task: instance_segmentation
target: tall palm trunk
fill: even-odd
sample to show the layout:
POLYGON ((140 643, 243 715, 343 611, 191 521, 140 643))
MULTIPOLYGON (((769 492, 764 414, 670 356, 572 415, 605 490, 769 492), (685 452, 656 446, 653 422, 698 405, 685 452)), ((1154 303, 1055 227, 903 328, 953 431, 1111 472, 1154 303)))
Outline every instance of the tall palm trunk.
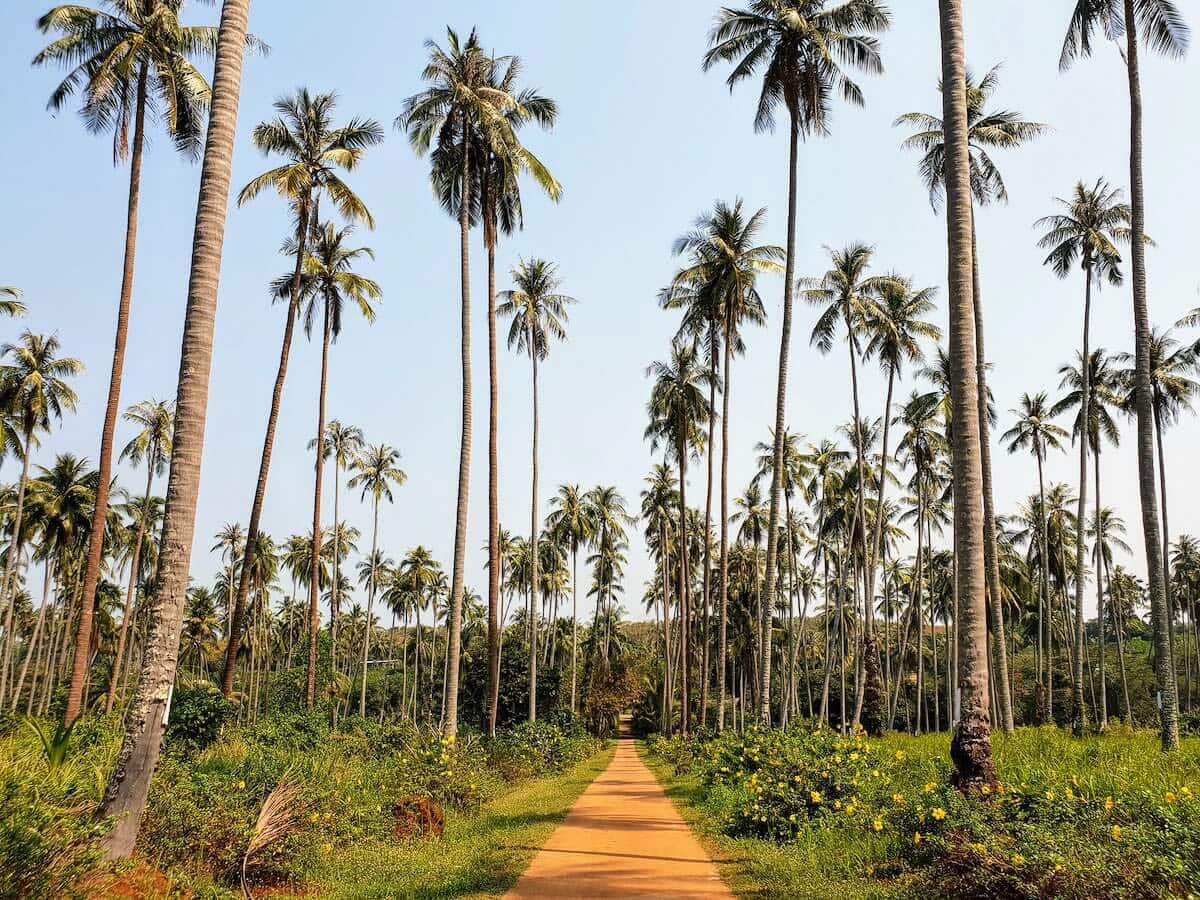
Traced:
MULTIPOLYGON (((39 611, 20 672, 12 686, 10 709, 16 711, 25 680, 36 650, 40 659, 40 645, 39 640, 42 634, 47 610, 49 603, 53 564, 51 560, 47 559, 44 565, 44 579, 42 600, 39 611)), ((34 692, 32 684, 29 699, 31 705, 34 692)))
POLYGON ((729 455, 728 449, 730 393, 732 355, 730 318, 727 312, 724 333, 724 352, 721 441, 720 552, 720 607, 718 663, 718 704, 717 727, 718 733, 724 730, 725 721, 728 615, 728 477, 729 455))
POLYGON ((980 434, 980 453, 983 487, 984 531, 984 550, 988 595, 990 599, 988 610, 992 644, 992 672, 996 687, 996 703, 1004 732, 1010 735, 1014 729, 1009 668, 1005 653, 1006 635, 999 569, 993 489, 987 375, 988 366, 984 338, 984 322, 980 281, 974 204, 972 204, 971 217, 973 312, 974 317, 977 383, 977 398, 980 434))
POLYGON ((1048 522, 1045 496, 1043 451, 1040 441, 1036 448, 1040 512, 1039 517, 1039 526, 1041 545, 1041 602, 1039 608, 1039 641, 1044 643, 1042 653, 1046 670, 1046 698, 1049 721, 1053 722, 1053 709, 1052 705, 1053 689, 1052 641, 1051 632, 1053 625, 1053 611, 1050 593, 1048 522))
POLYGON ((101 843, 109 858, 125 858, 132 852, 161 745, 163 728, 174 679, 193 539, 204 436, 218 288, 240 89, 249 0, 224 0, 218 35, 208 131, 201 173, 187 306, 184 322, 173 446, 158 569, 158 595, 152 608, 141 677, 126 720, 124 740, 97 815, 116 821, 101 843))
POLYGON ((537 716, 537 673, 538 623, 539 613, 534 602, 539 593, 540 582, 539 561, 540 551, 538 540, 540 525, 538 518, 538 453, 539 431, 538 380, 537 353, 531 342, 532 386, 532 458, 530 524, 531 615, 530 619, 531 637, 529 652, 529 682, 528 721, 535 721, 537 716))
MULTIPOLYGON (((1153 387, 1154 427, 1155 431, 1159 484, 1162 508, 1162 531, 1161 536, 1163 567, 1163 577, 1168 615, 1170 626, 1168 633, 1171 650, 1172 660, 1176 658, 1175 641, 1175 623, 1177 619, 1177 609, 1173 593, 1169 552, 1170 544, 1170 533, 1168 515, 1168 499, 1166 487, 1165 457, 1159 395, 1157 387, 1153 387)), ((1178 677, 1173 666, 1171 675, 1175 681, 1175 692, 1178 700, 1178 677)), ((1187 661, 1185 644, 1185 671, 1187 661)))
POLYGON ((1083 732, 1088 720, 1084 691, 1084 663, 1086 648, 1083 606, 1086 558, 1085 539, 1086 506, 1088 474, 1088 452, 1091 438, 1090 405, 1091 378, 1090 349, 1090 318, 1094 272, 1090 252, 1084 262, 1086 283, 1082 346, 1080 419, 1079 436, 1080 445, 1079 484, 1077 507, 1076 549, 1074 592, 1074 652, 1072 660, 1072 686, 1073 696, 1072 729, 1077 735, 1083 732))
POLYGON ((1105 652, 1106 648, 1102 568, 1103 564, 1100 528, 1101 497, 1100 492, 1100 454, 1098 440, 1095 464, 1095 519, 1097 526, 1094 575, 1096 582, 1099 669, 1099 694, 1097 714, 1100 729, 1105 730, 1108 724, 1107 691, 1105 668, 1105 652))
POLYGON ((571 659, 571 711, 576 713, 577 680, 576 676, 577 666, 578 636, 577 616, 578 610, 578 542, 573 545, 572 580, 572 636, 571 659))
POLYGON ((309 203, 301 201, 296 236, 297 244, 296 259, 281 351, 264 440, 255 492, 250 514, 242 567, 231 617, 222 681, 222 692, 227 697, 231 695, 241 635, 241 628, 250 586, 250 575, 253 565, 282 398, 293 339, 309 225, 309 203))
MULTIPOLYGON (((316 678, 318 634, 320 625, 319 600, 321 556, 321 525, 320 521, 324 455, 324 440, 326 424, 326 405, 329 353, 332 327, 332 311, 327 297, 324 304, 321 368, 318 402, 318 413, 315 450, 315 465, 312 528, 312 541, 310 549, 308 647, 306 690, 306 704, 308 709, 313 709, 316 701, 316 678)), ((331 576, 334 583, 338 577, 336 558, 331 576)), ((335 627, 331 619, 331 630, 335 627)))
POLYGON ((133 285, 147 92, 148 70, 144 62, 138 73, 133 142, 132 146, 123 271, 109 389, 102 428, 98 467, 98 477, 83 587, 83 597, 78 624, 72 674, 63 721, 68 727, 77 719, 81 711, 85 683, 88 678, 88 662, 91 642, 95 592, 99 578, 112 477, 112 459, 114 435, 119 409, 133 285))
MULTIPOLYGON (((702 598, 703 639, 702 645, 700 723, 701 728, 707 727, 708 721, 709 693, 710 636, 711 564, 711 525, 713 498, 713 483, 714 467, 713 448, 715 440, 715 417, 712 413, 716 407, 717 376, 710 382, 709 408, 710 412, 706 459, 706 500, 705 505, 702 598)), ((718 339, 717 322, 714 318, 710 323, 710 357, 714 368, 718 365, 717 358, 718 339)))
POLYGON ((1124 0, 1124 17, 1126 29, 1126 56, 1131 112, 1131 135, 1130 156, 1132 213, 1131 230, 1131 250, 1135 336, 1135 385, 1134 396, 1137 424, 1139 487, 1154 641, 1156 684, 1159 696, 1161 742, 1164 750, 1176 750, 1179 742, 1178 699, 1171 648, 1171 623, 1166 588, 1166 569, 1162 561, 1164 544, 1159 525, 1157 489, 1155 484, 1153 407, 1150 350, 1150 320, 1148 308, 1144 238, 1145 230, 1145 201, 1142 135, 1142 105, 1137 21, 1134 0, 1124 0))
POLYGON ((954 538, 957 561, 959 671, 960 713, 952 742, 951 755, 956 767, 955 783, 964 791, 995 784, 996 776, 992 757, 990 735, 988 636, 986 622, 986 573, 983 542, 982 480, 973 299, 972 228, 962 0, 939 0, 945 143, 945 178, 947 199, 949 315, 953 449, 954 538))
POLYGON ((155 463, 159 452, 157 440, 152 440, 147 458, 147 476, 142 509, 136 534, 136 541, 130 562, 129 580, 117 645, 113 658, 112 670, 105 705, 105 713, 110 712, 114 704, 118 687, 122 661, 124 654, 137 586, 141 560, 141 552, 146 529, 155 463))
POLYGON ((688 545, 686 487, 687 441, 685 426, 681 421, 677 441, 677 452, 679 471, 679 570, 678 593, 679 597, 680 653, 679 675, 681 706, 681 733, 686 737, 689 733, 690 706, 689 701, 690 657, 690 584, 688 568, 688 545))
MULTIPOLYGON (((489 428, 488 537, 488 691, 487 726, 489 735, 494 737, 497 726, 501 653, 501 628, 498 614, 501 593, 499 534, 498 410, 499 406, 496 293, 496 223, 493 215, 485 218, 488 277, 489 428)), ((572 661, 572 710, 575 710, 575 649, 573 644, 572 661)))
POLYGON ((16 601, 16 587, 13 581, 18 565, 18 559, 20 555, 20 541, 28 480, 29 460, 32 443, 32 429, 27 429, 24 436, 22 456, 22 471, 18 488, 16 508, 12 528, 12 533, 7 555, 3 581, 0 585, 0 596, 8 600, 4 621, 5 641, 2 665, 0 665, 0 705, 5 701, 9 664, 15 640, 13 624, 16 601))
POLYGON ((764 636, 760 677, 760 703, 759 718, 763 725, 770 725, 770 688, 771 678, 770 627, 771 623, 770 612, 775 590, 780 491, 782 486, 783 444, 786 421, 787 378, 794 288, 797 186, 797 168, 799 133, 798 111, 790 109, 788 214, 783 311, 777 385, 771 489, 768 523, 766 570, 766 598, 762 605, 764 636))
POLYGON ((660 537, 662 581, 663 620, 662 624, 663 634, 664 675, 662 709, 661 714, 663 732, 669 737, 672 731, 672 723, 673 713, 672 709, 673 699, 672 656, 670 625, 670 602, 669 555, 667 551, 665 520, 660 520, 660 537))
POLYGON ((456 736, 458 724, 459 663, 461 644, 461 621, 469 496, 471 445, 473 429, 472 406, 469 239, 471 196, 469 144, 464 140, 462 147, 461 180, 461 194, 459 215, 460 237, 462 411, 456 518, 448 630, 448 650, 449 658, 445 693, 448 699, 443 727, 446 737, 456 736))
MULTIPOLYGON (((372 568, 368 590, 368 601, 366 622, 364 632, 362 664, 362 681, 360 694, 359 711, 360 717, 365 717, 366 703, 366 684, 370 644, 371 626, 374 602, 376 593, 376 570, 372 568)), ((376 564, 379 510, 379 499, 377 495, 374 499, 371 559, 372 567, 376 564)))

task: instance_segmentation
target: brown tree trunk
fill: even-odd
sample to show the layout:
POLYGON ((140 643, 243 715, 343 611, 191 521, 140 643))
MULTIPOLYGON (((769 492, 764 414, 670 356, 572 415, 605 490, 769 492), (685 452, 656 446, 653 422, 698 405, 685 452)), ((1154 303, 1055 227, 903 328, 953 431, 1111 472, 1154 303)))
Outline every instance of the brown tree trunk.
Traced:
POLYGON ((681 705, 681 734, 686 737, 689 733, 690 707, 689 699, 691 623, 690 618, 690 583, 688 567, 688 545, 686 489, 687 438, 683 423, 681 423, 677 440, 677 452, 679 471, 679 573, 678 592, 679 596, 680 654, 679 676, 681 705))
POLYGON ((152 441, 147 458, 147 477, 142 510, 136 535, 136 541, 130 563, 129 581, 117 646, 114 656, 105 706, 105 713, 110 712, 113 707, 117 693, 122 661, 135 599, 141 560, 141 552, 144 539, 151 496, 153 475, 159 451, 156 441, 152 441))
MULTIPOLYGON (((321 558, 321 504, 326 422, 326 403, 329 359, 332 325, 332 311, 327 297, 324 302, 324 317, 322 339, 321 373, 319 386, 317 427, 315 441, 314 491, 313 499, 312 538, 310 550, 308 637, 308 652, 306 670, 306 707, 311 710, 316 706, 316 676, 318 641, 320 622, 319 602, 321 558)), ((337 577, 337 561, 335 558, 330 576, 334 581, 337 577)), ((249 568, 243 564, 243 571, 249 568)))
POLYGON ((224 0, 219 27, 208 131, 201 173, 187 305, 184 322, 173 446, 158 571, 158 593, 150 618, 142 674, 126 720, 125 737, 108 782, 98 816, 116 820, 113 828, 101 841, 108 858, 125 858, 132 852, 160 748, 169 699, 174 680, 198 498, 219 279, 241 79, 249 0, 224 0))
POLYGON ((0 705, 4 702, 7 686, 7 675, 14 642, 14 616, 16 601, 16 586, 14 582, 21 552, 20 542, 26 493, 28 480, 29 460, 32 443, 32 431, 27 429, 24 439, 22 457, 22 472, 19 484, 11 538, 7 554, 3 581, 0 585, 0 597, 7 599, 7 604, 4 623, 5 639, 3 659, 0 669, 0 705))
POLYGON ((962 790, 976 790, 984 785, 994 787, 996 779, 990 737, 988 636, 986 622, 986 573, 983 542, 982 480, 973 299, 972 228, 962 0, 939 0, 943 93, 943 116, 946 148, 945 177, 947 198, 949 315, 953 449, 954 538, 957 559, 959 672, 960 712, 950 751, 956 768, 955 783, 962 790))
MULTIPOLYGON (((501 656, 499 611, 501 586, 500 577, 498 472, 498 411, 499 407, 496 293, 496 260, 495 256, 496 224, 493 215, 485 220, 488 276, 489 425, 488 542, 488 696, 487 729, 490 736, 495 736, 497 723, 501 656)), ((572 662, 572 710, 575 710, 575 650, 573 645, 572 662)))
POLYGON ((1086 284, 1082 346, 1080 420, 1079 432, 1080 454, 1077 510, 1074 621, 1074 653, 1072 661, 1072 683, 1073 697, 1072 730, 1080 735, 1086 727, 1088 718, 1084 692, 1084 664, 1086 645, 1083 606, 1086 557, 1086 507, 1088 472, 1088 452, 1091 438, 1090 417, 1090 320, 1093 274, 1090 252, 1084 262, 1086 284))
POLYGON ((532 370, 532 443, 530 529, 531 614, 530 618, 531 636, 529 652, 529 671, 530 681, 528 711, 528 720, 534 722, 537 716, 537 662, 539 613, 536 604, 536 599, 540 593, 540 574, 539 569, 540 557, 539 537, 540 527, 538 511, 538 454, 539 426, 537 353, 531 342, 530 351, 532 370))
POLYGON ((732 352, 731 339, 731 323, 727 314, 724 335, 724 363, 723 374, 721 444, 720 551, 720 592, 718 670, 718 704, 717 727, 718 733, 724 730, 726 695, 726 677, 728 650, 727 638, 728 620, 728 474, 729 461, 728 442, 732 352))

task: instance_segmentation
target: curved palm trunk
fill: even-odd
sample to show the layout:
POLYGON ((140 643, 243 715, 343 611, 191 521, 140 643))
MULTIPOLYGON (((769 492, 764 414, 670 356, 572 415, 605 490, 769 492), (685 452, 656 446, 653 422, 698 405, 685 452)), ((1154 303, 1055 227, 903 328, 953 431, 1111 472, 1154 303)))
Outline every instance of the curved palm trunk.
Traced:
POLYGON ((1171 648, 1171 622, 1166 590, 1166 570, 1162 562, 1163 542, 1159 527, 1157 491, 1154 478, 1154 437, 1150 345, 1150 321, 1148 308, 1144 238, 1145 232, 1145 202, 1142 136, 1142 105, 1137 22, 1134 0, 1124 0, 1127 70, 1131 109, 1131 137, 1130 156, 1132 215, 1131 248, 1135 335, 1135 386, 1134 395, 1137 423, 1139 487, 1154 640, 1156 684, 1159 696, 1161 742, 1164 750, 1175 750, 1179 743, 1178 699, 1171 648))
MULTIPOLYGON (((329 357, 332 323, 332 312, 327 298, 324 304, 324 314, 321 370, 318 403, 318 414, 315 449, 315 464, 312 529, 312 541, 310 549, 308 647, 306 675, 306 704, 308 709, 313 709, 316 701, 316 675, 318 640, 320 621, 319 604, 321 549, 321 525, 320 521, 326 420, 326 404, 329 357)), ((337 561, 335 558, 332 579, 336 584, 337 576, 337 561)), ((331 630, 335 626, 331 620, 331 630)))
POLYGON ((22 472, 18 488, 17 502, 12 529, 12 534, 8 550, 2 587, 0 595, 8 600, 4 621, 5 639, 3 662, 0 666, 0 705, 5 701, 9 663, 15 639, 13 625, 16 594, 15 586, 12 582, 17 568, 20 551, 20 539, 28 480, 29 460, 32 442, 32 430, 26 430, 23 451, 22 472))
POLYGON ((727 639, 728 617, 728 481, 729 454, 728 450, 730 390, 732 354, 730 321, 727 315, 724 337, 724 364, 723 373, 721 445, 720 550, 720 607, 718 663, 718 700, 717 731, 722 732, 725 724, 726 676, 728 650, 727 639))
POLYGON ((1092 296, 1093 270, 1089 256, 1084 265, 1086 282, 1082 348, 1081 373, 1079 489, 1077 507, 1076 550, 1074 590, 1074 652, 1072 660, 1072 688, 1073 696, 1072 729, 1077 734, 1083 733, 1088 718, 1084 693, 1084 662, 1086 650, 1086 639, 1083 608, 1085 566, 1086 508, 1088 472, 1088 453, 1091 435, 1090 420, 1090 316, 1092 296))
POLYGON ((250 514, 242 567, 230 621, 230 632, 227 644, 222 680, 222 693, 227 697, 231 695, 241 637, 241 628, 250 587, 250 582, 272 456, 294 331, 308 231, 308 203, 301 202, 297 228, 297 251, 290 299, 280 356, 260 462, 258 477, 250 514))
POLYGON ((444 732, 447 737, 456 735, 458 723, 458 696, 462 601, 463 597, 472 435, 473 431, 472 408, 470 289, 469 260, 469 212, 471 204, 471 186, 469 178, 469 145, 464 141, 462 149, 461 187, 462 191, 459 214, 460 238, 462 411, 456 519, 448 629, 448 664, 445 691, 447 698, 444 732))
POLYGON ((107 785, 98 817, 115 819, 115 826, 100 842, 109 858, 125 858, 132 852, 159 752, 170 694, 174 680, 198 498, 219 279, 241 79, 249 0, 224 0, 220 20, 208 131, 201 173, 187 306, 184 322, 174 436, 158 571, 159 592, 151 611, 141 677, 127 718, 124 740, 107 785))
MULTIPOLYGON (((498 466, 498 378, 497 323, 495 277, 496 268, 495 255, 496 223, 490 216, 485 224, 489 231, 485 238, 487 253, 488 281, 489 414, 488 557, 488 624, 487 628, 489 688, 487 719, 488 734, 494 737, 497 725, 501 652, 501 627, 498 614, 500 603, 500 570, 498 492, 499 477, 498 466)), ((572 710, 575 710, 575 648, 573 644, 572 659, 572 710)))
POLYGON ((788 215, 783 312, 777 386, 771 490, 768 522, 765 599, 762 605, 763 616, 762 631, 763 635, 762 660, 760 675, 760 703, 759 718, 763 725, 770 725, 771 654, 770 650, 771 624, 770 612, 775 590, 780 491, 782 484, 783 452, 783 439, 786 425, 786 406, 788 363, 794 289, 797 185, 797 170, 799 127, 795 112, 790 113, 788 215))
POLYGON ((984 550, 988 595, 991 599, 988 608, 992 645, 992 672, 996 686, 995 699, 1002 727, 1010 735, 1014 729, 1008 660, 1005 653, 1006 635, 999 569, 994 502, 988 405, 987 364, 984 335, 984 323, 978 259, 977 238, 972 204, 971 215, 973 313, 974 317, 977 383, 977 398, 980 434, 980 453, 983 487, 984 529, 984 550))
POLYGON ((109 389, 102 428, 98 467, 98 478, 83 585, 83 596, 77 630, 72 674, 63 723, 69 727, 80 715, 88 669, 94 609, 94 598, 102 561, 103 542, 112 478, 112 458, 115 427, 119 411, 134 276, 140 183, 144 138, 148 72, 144 64, 138 74, 134 132, 131 158, 123 271, 109 389))
POLYGON ((964 790, 974 790, 985 784, 994 787, 996 779, 990 737, 988 634, 986 624, 986 573, 983 542, 982 479, 975 342, 971 234, 972 230, 962 9, 962 0, 939 0, 945 143, 945 179, 947 196, 949 321, 953 431, 954 540, 957 560, 959 672, 960 714, 952 739, 951 755, 956 767, 955 784, 964 790))
POLYGON ((118 689, 122 661, 124 654, 137 586, 141 560, 141 552, 147 524, 147 517, 151 495, 155 461, 158 456, 157 441, 153 441, 147 459, 147 477, 142 510, 136 535, 136 541, 130 563, 129 580, 117 646, 113 659, 113 663, 105 705, 105 713, 110 712, 113 707, 118 689))
POLYGON ((530 352, 532 364, 532 467, 530 523, 530 552, 531 586, 530 619, 531 637, 529 651, 529 675, 530 679, 528 709, 528 721, 535 721, 537 716, 537 688, 538 612, 535 601, 539 593, 540 580, 539 563, 540 549, 538 543, 540 524, 538 520, 538 453, 539 427, 537 354, 531 343, 530 352))
MULTIPOLYGON (((368 593, 367 617, 364 632, 362 664, 362 681, 360 694, 359 711, 360 717, 365 717, 366 703, 366 687, 370 642, 372 616, 376 590, 376 572, 372 569, 368 593)), ((374 499, 371 559, 373 567, 376 560, 377 548, 379 509, 379 499, 377 495, 374 499)))

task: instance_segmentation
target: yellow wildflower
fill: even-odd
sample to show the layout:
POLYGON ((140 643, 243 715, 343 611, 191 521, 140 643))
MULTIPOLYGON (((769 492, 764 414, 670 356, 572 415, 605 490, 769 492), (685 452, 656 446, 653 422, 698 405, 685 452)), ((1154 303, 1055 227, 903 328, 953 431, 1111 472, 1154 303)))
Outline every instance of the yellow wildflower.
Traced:
POLYGON ((822 801, 822 796, 820 792, 816 791, 810 791, 810 798, 811 802, 815 805, 819 805, 822 801))
POLYGON ((903 761, 906 756, 905 752, 901 750, 895 752, 895 759, 898 761, 903 761))
POLYGON ((1122 838, 1122 831, 1120 825, 1113 824, 1111 834, 1113 840, 1119 842, 1122 838))
POLYGON ((1104 806, 1106 811, 1111 812, 1115 806, 1114 802, 1113 797, 1109 796, 1105 798, 1104 806))
POLYGON ((1014 854, 1012 858, 1012 862, 1014 866, 1022 866, 1025 862, 1025 858, 1020 854, 1014 854))
POLYGON ((1049 790, 1045 792, 1045 799, 1048 801, 1053 801, 1055 798, 1055 791, 1049 790))
POLYGON ((932 782, 927 782, 924 787, 924 793, 932 793, 937 787, 936 783, 932 782))
POLYGON ((991 787, 985 783, 981 788, 981 794, 984 796, 989 796, 991 792, 991 787))
POLYGON ((1167 803, 1174 803, 1176 799, 1176 795, 1171 791, 1167 791, 1165 795, 1165 799, 1167 803))
POLYGON ((881 818, 876 818, 873 823, 873 829, 877 832, 881 832, 883 829, 883 822, 881 818))
POLYGON ((946 815, 946 811, 940 807, 936 807, 931 810, 931 814, 934 819, 940 821, 945 819, 946 815))
POLYGON ((922 841, 922 835, 920 831, 914 832, 914 845, 919 846, 922 841))
POLYGON ((245 789, 246 785, 245 781, 240 779, 237 785, 238 790, 245 789))

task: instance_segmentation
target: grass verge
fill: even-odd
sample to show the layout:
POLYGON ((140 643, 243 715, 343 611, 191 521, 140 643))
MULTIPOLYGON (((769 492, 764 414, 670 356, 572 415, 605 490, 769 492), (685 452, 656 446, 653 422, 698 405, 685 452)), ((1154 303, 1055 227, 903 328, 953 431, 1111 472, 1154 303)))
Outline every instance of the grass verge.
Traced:
POLYGON ((676 775, 671 764, 646 752, 643 744, 639 742, 639 752, 695 835, 714 860, 725 882, 737 896, 755 898, 795 898, 801 900, 880 900, 901 895, 878 881, 863 876, 869 860, 878 855, 863 845, 871 843, 870 836, 856 835, 853 840, 846 833, 815 829, 793 844, 781 845, 752 838, 735 838, 722 833, 727 812, 709 801, 701 779, 694 775, 676 775))
POLYGON ((305 893, 330 898, 376 898, 401 897, 419 899, 500 896, 516 882, 536 853, 572 807, 581 793, 609 763, 616 748, 612 746, 560 775, 532 780, 484 805, 476 815, 449 814, 445 833, 441 841, 412 841, 399 844, 371 841, 347 848, 336 848, 325 856, 309 880, 305 893))

